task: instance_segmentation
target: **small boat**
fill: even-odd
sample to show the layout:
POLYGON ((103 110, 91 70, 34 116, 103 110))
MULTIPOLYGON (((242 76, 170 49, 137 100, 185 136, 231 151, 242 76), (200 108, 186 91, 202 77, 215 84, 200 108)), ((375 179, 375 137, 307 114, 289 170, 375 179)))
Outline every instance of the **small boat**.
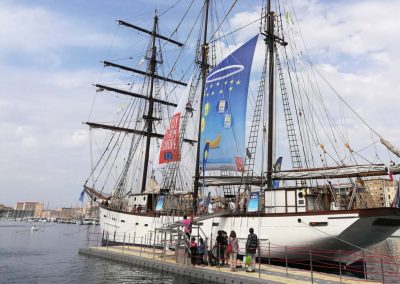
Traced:
POLYGON ((35 225, 33 225, 31 229, 32 233, 33 231, 37 231, 40 229, 35 225))

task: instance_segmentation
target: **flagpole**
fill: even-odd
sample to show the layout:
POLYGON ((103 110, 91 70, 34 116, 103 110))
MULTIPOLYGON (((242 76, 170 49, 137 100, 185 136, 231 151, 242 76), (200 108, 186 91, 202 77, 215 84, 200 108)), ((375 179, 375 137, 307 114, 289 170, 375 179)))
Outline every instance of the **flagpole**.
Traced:
POLYGON ((200 172, 200 143, 202 112, 202 108, 205 86, 206 82, 206 78, 208 71, 208 65, 207 61, 208 51, 207 37, 208 31, 208 26, 209 4, 209 0, 205 0, 205 18, 203 39, 202 52, 202 61, 201 63, 202 81, 200 98, 199 109, 199 116, 198 133, 197 138, 198 136, 197 146, 196 161, 195 178, 194 182, 193 203, 193 214, 197 213, 197 203, 199 186, 200 172))

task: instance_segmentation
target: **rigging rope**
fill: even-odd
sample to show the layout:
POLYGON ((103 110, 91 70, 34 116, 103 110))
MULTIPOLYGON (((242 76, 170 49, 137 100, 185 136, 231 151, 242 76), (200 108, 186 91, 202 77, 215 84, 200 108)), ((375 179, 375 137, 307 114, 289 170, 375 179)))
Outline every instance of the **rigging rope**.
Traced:
POLYGON ((234 1, 228 11, 225 15, 224 17, 218 26, 215 30, 211 37, 210 36, 210 43, 218 31, 221 27, 222 25, 229 15, 231 11, 232 11, 238 0, 234 0, 234 1))
POLYGON ((214 42, 215 42, 224 38, 232 34, 237 32, 238 31, 255 23, 260 21, 263 18, 261 17, 247 24, 242 26, 235 30, 234 30, 231 32, 227 34, 223 35, 218 38, 214 39, 214 40, 209 42, 209 43, 214 42))

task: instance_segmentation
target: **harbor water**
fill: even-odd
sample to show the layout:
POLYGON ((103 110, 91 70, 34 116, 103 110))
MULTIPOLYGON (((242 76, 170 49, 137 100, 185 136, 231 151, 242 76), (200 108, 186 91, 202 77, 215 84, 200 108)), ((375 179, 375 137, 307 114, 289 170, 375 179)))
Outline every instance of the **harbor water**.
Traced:
POLYGON ((177 275, 148 270, 121 263, 99 259, 78 254, 79 247, 96 246, 97 240, 93 237, 98 230, 100 226, 51 223, 38 223, 38 231, 31 231, 32 223, 22 222, 0 221, 0 283, 97 283, 136 283, 140 284, 151 283, 172 283, 176 284, 201 283, 195 279, 190 279, 177 275))
MULTIPOLYGON (((31 231, 32 223, 24 222, 0 221, 0 283, 134 283, 173 283, 177 284, 198 283, 205 283, 204 280, 189 279, 182 276, 154 271, 126 264, 78 254, 78 250, 82 247, 95 246, 99 244, 99 226, 51 223, 37 223, 38 231, 31 231)), ((389 238, 383 243, 367 249, 377 254, 388 255, 400 255, 400 238, 389 238)), ((381 280, 381 271, 370 269, 368 279, 381 280)), ((400 279, 390 279, 389 283, 400 283, 400 279)), ((394 270, 399 269, 393 266, 394 270)))

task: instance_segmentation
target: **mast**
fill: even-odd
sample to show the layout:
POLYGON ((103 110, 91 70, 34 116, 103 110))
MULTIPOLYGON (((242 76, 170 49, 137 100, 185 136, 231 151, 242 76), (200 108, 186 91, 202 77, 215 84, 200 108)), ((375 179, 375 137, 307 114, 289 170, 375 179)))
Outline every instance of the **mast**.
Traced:
POLYGON ((145 190, 148 167, 150 148, 150 144, 152 135, 153 121, 153 115, 154 103, 153 94, 155 74, 156 66, 157 62, 156 57, 156 30, 158 22, 158 17, 156 12, 154 19, 152 34, 152 42, 150 64, 150 89, 148 103, 149 101, 147 117, 145 117, 147 124, 146 139, 145 154, 143 168, 143 173, 141 189, 142 194, 145 190))
POLYGON ((199 186, 200 172, 200 164, 199 166, 200 158, 200 147, 201 125, 202 109, 203 99, 206 81, 206 77, 208 72, 208 65, 207 61, 208 49, 207 38, 208 28, 209 0, 205 0, 204 5, 205 3, 205 18, 204 29, 202 49, 202 57, 201 66, 202 80, 200 100, 200 112, 198 128, 198 133, 197 138, 198 136, 197 151, 196 158, 195 179, 194 183, 193 204, 193 211, 196 212, 197 210, 197 202, 199 186))
POLYGON ((272 181, 273 159, 273 144, 274 110, 274 49, 274 45, 275 41, 274 36, 274 13, 271 9, 271 0, 268 0, 267 5, 267 32, 266 36, 265 41, 268 47, 269 53, 269 66, 268 71, 269 69, 268 102, 268 117, 267 140, 267 189, 272 189, 272 181))

